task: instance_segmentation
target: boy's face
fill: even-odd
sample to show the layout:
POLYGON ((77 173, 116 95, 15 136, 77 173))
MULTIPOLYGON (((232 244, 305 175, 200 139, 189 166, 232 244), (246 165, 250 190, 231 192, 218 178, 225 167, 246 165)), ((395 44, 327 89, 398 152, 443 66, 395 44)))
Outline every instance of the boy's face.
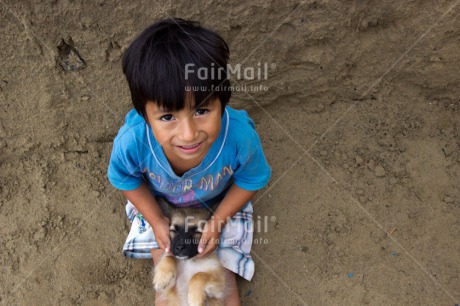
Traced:
POLYGON ((214 142, 218 138, 221 127, 221 104, 219 99, 215 99, 204 106, 193 110, 190 103, 182 110, 175 112, 167 112, 160 108, 155 102, 149 101, 146 104, 146 113, 153 133, 156 139, 162 147, 166 156, 170 162, 178 162, 185 161, 194 164, 198 164, 205 156, 214 142))

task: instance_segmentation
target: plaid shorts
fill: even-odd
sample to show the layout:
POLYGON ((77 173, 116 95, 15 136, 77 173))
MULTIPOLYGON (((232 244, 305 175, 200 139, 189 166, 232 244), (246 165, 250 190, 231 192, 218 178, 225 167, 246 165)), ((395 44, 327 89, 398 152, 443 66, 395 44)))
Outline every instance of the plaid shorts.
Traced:
MULTIPOLYGON (((222 266, 248 280, 252 279, 254 272, 254 262, 250 254, 253 238, 253 232, 254 228, 252 215, 253 209, 251 202, 248 202, 241 211, 237 212, 233 218, 226 224, 221 233, 217 254, 222 266)), ((150 250, 159 248, 154 235, 152 228, 129 200, 126 206, 126 213, 128 218, 132 224, 129 234, 123 247, 123 255, 130 258, 143 259, 152 258, 150 250)))

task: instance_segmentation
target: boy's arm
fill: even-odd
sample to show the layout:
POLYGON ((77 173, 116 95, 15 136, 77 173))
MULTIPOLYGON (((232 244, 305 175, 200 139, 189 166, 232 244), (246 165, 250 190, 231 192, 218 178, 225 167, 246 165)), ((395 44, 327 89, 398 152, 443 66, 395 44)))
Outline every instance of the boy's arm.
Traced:
POLYGON ((207 222, 200 241, 198 249, 199 253, 198 257, 204 257, 215 249, 218 245, 218 240, 220 236, 220 232, 224 225, 239 211, 243 208, 245 204, 251 200, 258 191, 249 191, 241 188, 234 184, 230 188, 214 213, 212 218, 207 222))
POLYGON ((122 191, 123 195, 134 205, 152 227, 159 247, 169 253, 170 247, 169 224, 169 219, 165 217, 159 205, 145 183, 142 183, 139 187, 133 190, 126 191, 122 191))

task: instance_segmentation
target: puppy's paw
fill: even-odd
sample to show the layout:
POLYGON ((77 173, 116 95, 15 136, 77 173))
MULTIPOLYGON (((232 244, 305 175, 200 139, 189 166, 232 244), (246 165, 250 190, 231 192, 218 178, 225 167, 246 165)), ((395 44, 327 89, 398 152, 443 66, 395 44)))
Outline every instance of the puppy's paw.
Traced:
POLYGON ((161 292, 173 287, 175 285, 176 281, 176 274, 171 271, 166 271, 158 270, 155 274, 153 281, 154 289, 159 292, 161 292))
POLYGON ((189 291, 188 298, 188 302, 189 306, 204 306, 206 301, 206 295, 203 290, 195 291, 189 291))
POLYGON ((224 289, 221 283, 207 283, 204 289, 206 294, 209 298, 222 299, 224 298, 224 289))

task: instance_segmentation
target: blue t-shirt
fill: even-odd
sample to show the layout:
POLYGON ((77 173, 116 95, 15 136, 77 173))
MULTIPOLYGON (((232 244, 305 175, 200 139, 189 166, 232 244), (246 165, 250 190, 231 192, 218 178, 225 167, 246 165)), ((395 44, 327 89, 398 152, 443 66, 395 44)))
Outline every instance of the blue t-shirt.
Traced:
POLYGON ((258 135, 254 127, 254 123, 246 111, 233 109, 227 106, 223 115, 221 130, 219 135, 200 164, 180 176, 175 174, 166 157, 162 148, 155 138, 150 127, 134 108, 127 114, 124 125, 120 130, 114 141, 108 172, 108 179, 115 188, 122 190, 135 190, 144 181, 155 196, 160 196, 179 206, 190 206, 199 207, 208 205, 213 201, 224 196, 229 187, 234 183, 240 188, 251 191, 259 190, 267 184, 271 175, 271 170, 264 155, 258 135))

